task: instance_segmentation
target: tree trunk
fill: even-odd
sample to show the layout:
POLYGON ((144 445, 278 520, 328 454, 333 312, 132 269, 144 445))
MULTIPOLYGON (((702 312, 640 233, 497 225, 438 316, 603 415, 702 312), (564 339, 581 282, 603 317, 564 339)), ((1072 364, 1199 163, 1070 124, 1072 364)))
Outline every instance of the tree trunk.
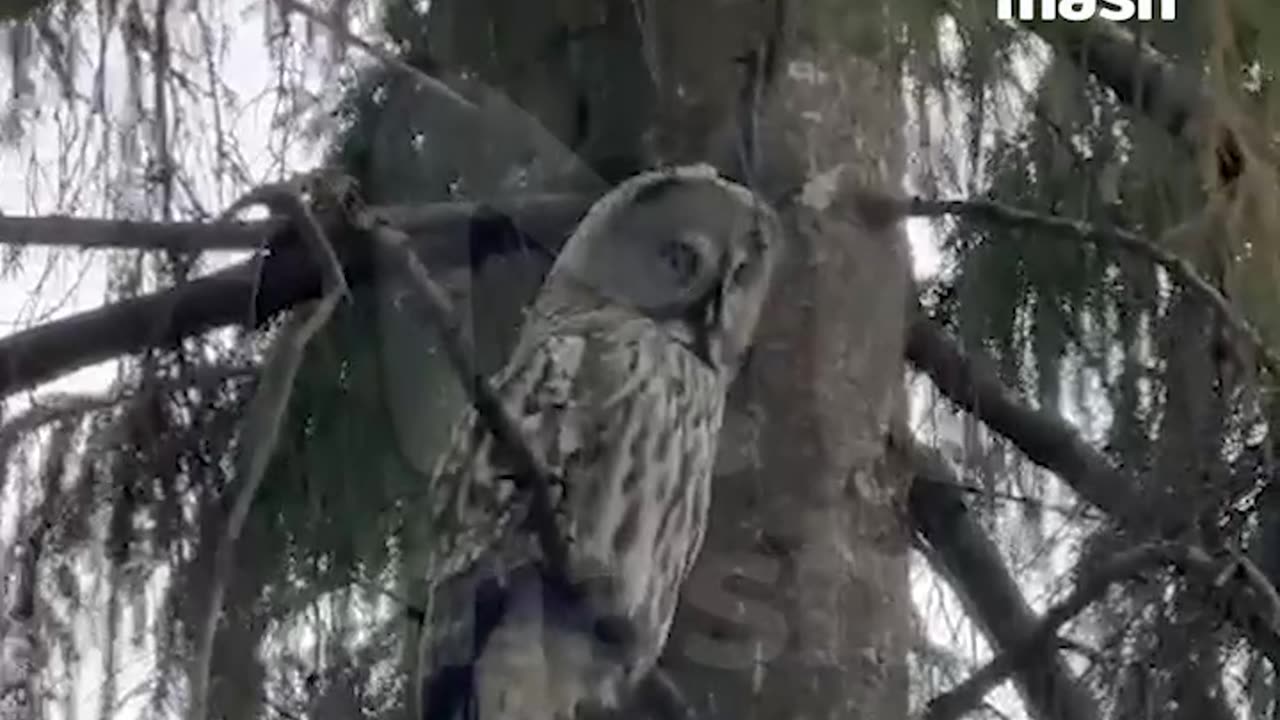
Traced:
POLYGON ((903 342, 910 270, 901 231, 863 221, 839 191, 853 186, 895 192, 904 173, 899 128, 904 124, 895 64, 885 51, 889 20, 867 10, 846 11, 829 3, 689 0, 681 3, 500 0, 438 0, 432 6, 433 47, 446 65, 469 70, 506 92, 609 181, 661 162, 709 161, 775 197, 825 172, 833 183, 830 198, 814 192, 787 213, 792 243, 761 326, 752 361, 731 396, 706 547, 688 583, 663 663, 706 718, 902 718, 906 717, 909 598, 904 510, 907 476, 881 462, 890 416, 901 407, 903 342), (859 56, 849 39, 873 40, 874 49, 859 56))
MULTIPOLYGON (((908 270, 901 235, 895 229, 870 226, 841 204, 816 208, 803 203, 792 219, 791 255, 777 277, 772 305, 762 322, 753 361, 733 399, 732 408, 754 428, 740 442, 738 469, 719 478, 708 543, 687 589, 667 657, 709 718, 898 718, 906 716, 908 616, 907 554, 900 510, 906 479, 881 463, 884 432, 899 402, 908 270)), ((853 56, 843 44, 822 37, 820 26, 839 19, 824 16, 813 3, 791 3, 788 30, 779 45, 782 52, 761 129, 763 182, 776 188, 792 187, 841 163, 846 167, 838 182, 893 192, 901 176, 897 79, 881 72, 888 60, 853 56)), ((734 457, 733 447, 725 447, 721 457, 734 457)))

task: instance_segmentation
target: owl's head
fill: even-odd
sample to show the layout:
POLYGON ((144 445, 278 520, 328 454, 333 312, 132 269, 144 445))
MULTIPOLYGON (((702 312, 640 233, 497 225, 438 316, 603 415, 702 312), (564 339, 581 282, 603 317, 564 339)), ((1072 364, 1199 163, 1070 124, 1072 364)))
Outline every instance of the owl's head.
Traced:
POLYGON ((653 319, 715 369, 731 378, 738 370, 751 341, 784 237, 776 213, 755 193, 724 178, 708 165, 694 165, 648 172, 626 180, 596 203, 568 240, 549 276, 549 282, 565 282, 585 288, 608 302, 620 304, 653 319))

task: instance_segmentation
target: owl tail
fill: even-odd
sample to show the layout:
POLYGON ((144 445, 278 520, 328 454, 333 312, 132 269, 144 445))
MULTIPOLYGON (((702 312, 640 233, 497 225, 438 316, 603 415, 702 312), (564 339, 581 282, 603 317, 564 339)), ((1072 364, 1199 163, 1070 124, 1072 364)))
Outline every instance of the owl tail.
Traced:
POLYGON ((423 678, 422 695, 423 720, 479 720, 479 711, 476 700, 475 663, 490 637, 505 615, 508 604, 509 589, 496 579, 487 579, 478 583, 461 583, 473 597, 467 601, 449 603, 449 607, 465 607, 469 604, 472 612, 471 622, 456 623, 456 618, 443 617, 431 619, 455 626, 462 637, 447 637, 435 650, 431 672, 423 678))
MULTIPOLYGON (((580 595, 530 566, 499 579, 491 578, 469 583, 471 622, 456 623, 456 618, 438 618, 459 629, 453 638, 452 653, 434 661, 422 687, 423 720, 558 720, 571 717, 574 709, 582 699, 596 700, 602 685, 596 635, 601 634, 580 595)), ((465 607, 467 603, 459 602, 452 607, 465 607)))

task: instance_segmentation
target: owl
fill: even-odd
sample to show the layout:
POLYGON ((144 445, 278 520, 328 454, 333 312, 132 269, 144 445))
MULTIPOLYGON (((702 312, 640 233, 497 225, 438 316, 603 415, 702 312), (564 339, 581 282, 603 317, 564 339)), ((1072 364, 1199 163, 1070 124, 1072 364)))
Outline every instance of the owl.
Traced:
POLYGON ((464 414, 433 474, 429 491, 433 543, 426 565, 430 593, 421 659, 428 669, 421 687, 424 719, 572 720, 580 711, 615 708, 654 665, 666 642, 680 589, 702 545, 710 500, 712 467, 727 389, 746 355, 783 242, 779 219, 761 198, 704 165, 650 171, 623 182, 593 206, 570 237, 544 281, 506 366, 492 379, 496 393, 558 477, 551 493, 558 530, 569 544, 569 567, 555 574, 545 566, 531 525, 528 496, 517 488, 517 468, 472 410, 464 414))

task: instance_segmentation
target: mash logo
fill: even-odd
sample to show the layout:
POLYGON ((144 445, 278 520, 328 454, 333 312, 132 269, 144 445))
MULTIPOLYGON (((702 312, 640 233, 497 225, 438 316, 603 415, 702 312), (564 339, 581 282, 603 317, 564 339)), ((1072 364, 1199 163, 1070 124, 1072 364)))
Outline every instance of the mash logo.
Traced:
POLYGON ((1156 9, 1158 5, 1160 21, 1171 21, 1177 18, 1175 0, 997 0, 997 17, 1003 20, 1060 20, 1080 22, 1097 17, 1110 21, 1145 20, 1156 20, 1156 9))

